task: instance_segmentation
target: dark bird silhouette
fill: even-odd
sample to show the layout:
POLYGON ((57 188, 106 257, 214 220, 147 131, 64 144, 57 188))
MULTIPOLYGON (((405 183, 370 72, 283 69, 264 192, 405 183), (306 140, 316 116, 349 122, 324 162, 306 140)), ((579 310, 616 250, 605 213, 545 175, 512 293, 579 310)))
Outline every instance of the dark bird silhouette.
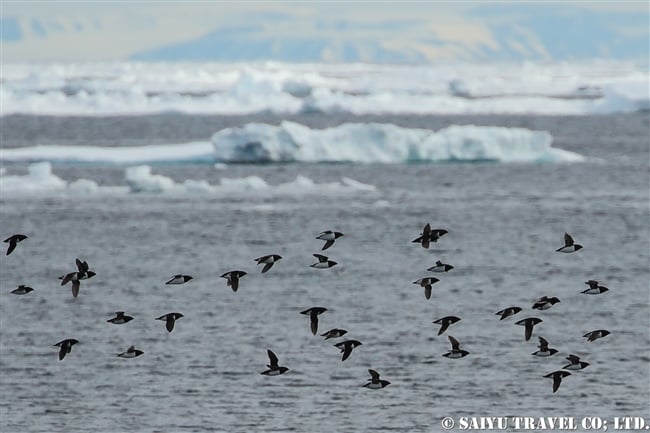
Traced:
POLYGON ((65 358, 66 354, 70 354, 72 346, 78 343, 79 341, 75 339, 65 339, 55 344, 54 346, 58 346, 60 348, 59 353, 59 360, 63 360, 65 358))
POLYGON ((227 285, 235 292, 237 292, 239 283, 239 279, 247 274, 246 272, 238 270, 234 270, 225 273, 220 276, 227 279, 227 285))
POLYGON ((183 314, 175 312, 171 312, 173 313, 168 313, 157 318, 155 319, 158 320, 164 320, 166 323, 166 328, 170 333, 174 329, 175 321, 185 316, 183 314))
POLYGON ((572 370, 580 370, 585 368, 591 364, 582 360, 581 362, 580 357, 579 357, 575 355, 571 354, 566 357, 566 358, 569 362, 570 363, 562 367, 563 369, 572 370))
POLYGON ((541 319, 534 317, 528 317, 530 318, 523 319, 515 323, 517 325, 525 326, 525 340, 527 341, 531 338, 533 330, 533 327, 537 324, 541 323, 542 321, 541 319))
POLYGON ((469 352, 460 348, 460 343, 452 336, 447 336, 450 342, 452 347, 450 351, 442 355, 451 359, 458 359, 464 357, 469 354, 469 352))
POLYGON ((542 377, 548 378, 552 378, 553 380, 553 393, 554 393, 559 389, 561 382, 563 378, 568 376, 572 374, 566 371, 558 370, 551 373, 545 375, 542 377))
POLYGON ((11 293, 17 295, 24 295, 34 290, 33 288, 23 285, 19 285, 16 289, 12 290, 11 293))
POLYGON ((434 324, 438 324, 441 325, 437 335, 441 335, 442 334, 447 330, 449 326, 461 320, 459 317, 453 316, 447 316, 433 321, 434 324))
POLYGON ((277 357, 273 351, 267 349, 267 353, 269 358, 269 363, 267 366, 268 370, 261 372, 262 375, 275 376, 283 374, 290 370, 284 366, 279 366, 279 362, 277 357))
POLYGON ((7 250, 6 255, 10 255, 14 250, 16 248, 17 244, 23 241, 28 238, 26 235, 20 234, 15 234, 4 240, 5 243, 9 243, 8 249, 7 250))
POLYGON ((503 320, 518 313, 523 310, 521 309, 523 308, 516 306, 512 306, 501 310, 494 314, 501 316, 500 320, 503 320))
POLYGON ((126 351, 117 354, 118 357, 125 358, 134 358, 143 354, 144 352, 141 350, 136 349, 135 346, 131 345, 126 351))
POLYGON ((264 256, 254 259, 256 261, 258 265, 261 264, 265 264, 265 265, 262 270, 261 273, 265 273, 269 270, 270 270, 273 265, 282 258, 282 256, 275 254, 273 255, 268 255, 264 256))
POLYGON ((362 343, 356 340, 345 340, 347 341, 340 342, 334 345, 338 348, 339 348, 342 354, 342 361, 345 361, 351 354, 353 349, 357 347, 358 346, 362 345, 362 343))
POLYGON ((610 334, 610 331, 602 329, 598 330, 595 330, 587 333, 582 337, 586 337, 588 342, 592 342, 600 338, 602 338, 610 334))
POLYGON ((539 341, 539 345, 538 346, 539 350, 531 354, 533 355, 541 357, 546 357, 551 356, 556 353, 558 352, 558 350, 551 348, 549 348, 549 344, 547 340, 540 336, 539 338, 538 336, 539 341))
POLYGON ((313 307, 300 312, 302 314, 309 315, 310 319, 311 331, 313 335, 316 335, 318 328, 318 315, 322 314, 323 312, 327 311, 327 308, 321 307, 313 307))
POLYGON ((380 379, 380 374, 376 371, 372 369, 368 369, 370 376, 371 374, 371 379, 363 387, 371 389, 383 389, 391 383, 388 381, 380 379))
POLYGON ((544 296, 540 298, 533 304, 532 308, 534 309, 541 310, 546 310, 550 308, 555 304, 560 302, 560 300, 556 297, 550 297, 544 296))
POLYGON ((348 331, 344 329, 333 328, 326 332, 320 335, 326 338, 323 339, 327 340, 333 338, 338 338, 346 334, 348 331))
POLYGON ((425 277, 417 280, 413 282, 413 284, 417 284, 425 289, 424 293, 427 300, 430 299, 432 291, 432 285, 439 281, 439 279, 434 277, 425 277))
POLYGON ((127 323, 132 320, 133 320, 133 317, 126 315, 123 311, 119 311, 114 313, 117 315, 113 318, 107 320, 107 322, 114 324, 123 324, 127 323))
POLYGON ((328 256, 323 255, 319 254, 313 254, 313 256, 317 258, 319 261, 309 266, 318 269, 325 269, 330 268, 338 264, 337 263, 337 262, 331 260, 330 261, 328 256))

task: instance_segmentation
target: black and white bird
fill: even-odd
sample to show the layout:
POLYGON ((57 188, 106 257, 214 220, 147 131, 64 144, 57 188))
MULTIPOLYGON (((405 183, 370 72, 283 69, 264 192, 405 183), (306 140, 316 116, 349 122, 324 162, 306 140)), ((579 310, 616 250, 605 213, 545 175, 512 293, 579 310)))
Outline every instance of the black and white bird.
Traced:
POLYGON ((517 325, 525 326, 525 340, 527 341, 531 338, 534 326, 542 322, 542 319, 541 319, 534 317, 530 317, 528 318, 522 319, 515 323, 517 325))
POLYGON ((16 289, 12 290, 11 293, 17 295, 24 295, 29 293, 34 290, 33 288, 23 285, 19 285, 16 289))
POLYGON ((523 310, 521 309, 523 308, 516 306, 512 306, 501 310, 495 313, 495 315, 497 315, 501 316, 500 320, 503 320, 516 314, 523 310))
POLYGON ((125 324, 134 319, 133 318, 132 316, 125 315, 124 311, 119 311, 114 313, 116 316, 112 318, 107 320, 107 322, 114 324, 125 324))
POLYGON ((566 358, 569 362, 570 363, 562 367, 563 369, 572 370, 581 370, 585 368, 590 365, 590 363, 583 361, 579 360, 581 358, 576 355, 571 354, 566 357, 566 358))
POLYGON ((551 373, 545 375, 542 377, 548 378, 552 378, 553 380, 553 393, 554 393, 559 389, 561 382, 563 378, 568 376, 572 374, 568 372, 562 370, 558 370, 551 373))
POLYGON ((322 248, 322 252, 323 251, 331 247, 335 242, 335 240, 343 236, 343 233, 330 230, 327 230, 320 233, 316 236, 316 239, 322 240, 326 241, 322 248))
POLYGON ((428 249, 430 244, 431 234, 431 228, 429 223, 427 223, 424 227, 422 233, 419 238, 417 238, 411 242, 419 242, 422 247, 426 249, 428 249))
POLYGON ((67 354, 69 354, 71 351, 72 346, 78 343, 79 343, 79 341, 75 339, 65 339, 55 344, 54 346, 58 346, 60 348, 59 353, 59 360, 63 360, 67 354))
POLYGON ((326 338, 323 339, 326 340, 333 338, 338 338, 346 334, 348 331, 344 329, 334 328, 320 335, 326 338))
POLYGON ((345 361, 351 354, 353 349, 363 344, 356 340, 345 340, 347 341, 340 342, 334 345, 335 347, 339 348, 342 354, 342 361, 345 361))
POLYGON ((447 330, 449 326, 461 320, 459 317, 453 316, 447 316, 433 321, 434 324, 438 324, 441 325, 437 335, 441 335, 442 334, 447 330))
POLYGON ((175 312, 171 312, 163 315, 155 319, 157 320, 161 320, 166 322, 166 327, 167 331, 171 333, 174 328, 175 322, 177 322, 175 321, 185 316, 183 314, 175 312))
POLYGON ((325 269, 330 268, 338 264, 337 263, 337 262, 331 260, 330 261, 328 256, 323 255, 319 254, 313 254, 313 256, 317 258, 319 261, 309 266, 318 269, 325 269))
POLYGON ((443 272, 447 272, 455 268, 454 267, 453 265, 443 263, 439 260, 437 260, 435 264, 436 265, 427 269, 427 270, 431 272, 437 272, 441 273, 443 272))
POLYGON ((191 280, 193 279, 193 277, 189 275, 176 274, 168 280, 165 284, 172 285, 178 285, 186 283, 191 280))
POLYGON ((432 285, 439 281, 439 279, 434 277, 425 277, 417 280, 413 282, 413 284, 417 284, 425 289, 424 292, 426 300, 430 299, 432 291, 432 285))
POLYGON ((370 376, 371 374, 371 379, 363 387, 371 389, 383 389, 391 383, 388 381, 380 379, 380 374, 376 371, 372 369, 368 369, 370 376))
POLYGON ((269 270, 270 270, 273 265, 282 258, 282 256, 275 254, 271 255, 268 255, 264 256, 254 259, 257 263, 259 266, 259 264, 263 264, 265 265, 262 270, 261 273, 265 273, 269 270))
POLYGON ((553 348, 549 348, 549 344, 547 340, 540 336, 539 338, 538 336, 539 342, 538 349, 536 352, 532 353, 532 355, 542 357, 546 357, 551 356, 558 352, 559 351, 553 348))
POLYGON ((428 231, 429 232, 428 241, 426 241, 426 247, 422 244, 424 243, 426 238, 424 233, 425 231, 424 229, 420 236, 413 240, 412 243, 419 243, 425 248, 428 248, 430 242, 436 243, 439 239, 439 238, 448 233, 448 231, 444 229, 431 229, 429 224, 426 225, 430 227, 428 231))
POLYGON ((61 285, 65 285, 69 282, 73 283, 72 284, 72 292, 74 299, 79 295, 80 281, 82 280, 89 279, 95 276, 97 274, 94 272, 89 270, 89 264, 85 261, 81 261, 78 257, 75 261, 78 270, 75 272, 71 272, 58 278, 62 280, 61 285))
POLYGON ((546 310, 550 308, 557 303, 561 302, 560 301, 557 297, 550 297, 544 296, 536 300, 532 307, 533 309, 542 310, 546 310))
POLYGON ((125 351, 118 354, 117 355, 118 357, 125 358, 134 358, 139 356, 145 353, 141 350, 137 349, 132 345, 125 351))
POLYGON ((451 359, 458 359, 467 356, 469 352, 460 348, 460 343, 452 336, 447 336, 450 342, 452 347, 450 351, 442 355, 451 359))
POLYGON ((15 234, 4 240, 5 243, 9 243, 8 249, 7 250, 6 255, 10 255, 14 250, 16 248, 17 244, 23 241, 28 238, 26 235, 20 234, 15 234))
POLYGON ((328 310, 327 308, 321 307, 312 307, 300 312, 300 313, 305 315, 309 315, 310 319, 311 331, 313 335, 316 335, 318 328, 318 316, 328 310))
POLYGON ((290 370, 284 366, 279 366, 279 362, 277 357, 274 352, 269 349, 267 352, 269 359, 269 364, 267 364, 268 370, 262 372, 259 374, 270 376, 275 376, 283 374, 290 370))
POLYGON ((238 270, 234 270, 224 273, 220 277, 227 279, 227 285, 235 292, 237 292, 240 278, 248 274, 244 271, 238 270))
POLYGON ((588 281, 584 283, 586 284, 590 287, 580 293, 594 295, 601 294, 609 290, 607 287, 599 285, 599 282, 594 280, 588 280, 588 281))
POLYGON ((582 336, 586 338, 588 342, 592 342, 596 340, 604 337, 610 334, 610 331, 602 329, 598 330, 595 330, 587 333, 582 336))
POLYGON ((583 248, 583 246, 579 244, 576 244, 571 236, 567 233, 564 234, 564 239, 565 245, 562 247, 557 249, 556 252, 568 253, 572 253, 577 251, 583 248))

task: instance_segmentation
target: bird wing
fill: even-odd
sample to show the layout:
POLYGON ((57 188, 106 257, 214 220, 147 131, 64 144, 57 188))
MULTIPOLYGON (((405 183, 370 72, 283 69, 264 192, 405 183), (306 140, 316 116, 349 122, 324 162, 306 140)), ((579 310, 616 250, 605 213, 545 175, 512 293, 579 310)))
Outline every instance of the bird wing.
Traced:
POLYGON ((77 280, 73 281, 72 282, 72 294, 75 299, 78 295, 80 286, 80 282, 77 280))
POLYGON ((456 351, 460 350, 460 343, 452 336, 448 336, 448 338, 452 346, 452 351, 456 351))
POLYGON ((335 241, 333 240, 327 240, 324 245, 323 244, 322 251, 323 251, 327 249, 333 245, 335 241))
POLYGON ((372 369, 369 369, 368 371, 372 378, 372 382, 376 383, 377 382, 380 380, 380 374, 376 371, 372 369))
POLYGON ((273 262, 265 264, 264 268, 262 269, 261 273, 266 273, 272 267, 274 263, 273 262))
POLYGON ((565 246, 570 246, 574 244, 574 242, 573 238, 569 234, 565 232, 564 236, 565 246))
POLYGON ((320 254, 318 254, 314 253, 313 256, 317 258, 319 261, 320 262, 327 262, 329 258, 330 257, 320 254))
POLYGON ((269 367, 270 369, 274 369, 278 367, 278 359, 274 352, 269 349, 268 348, 267 352, 270 362, 269 367))

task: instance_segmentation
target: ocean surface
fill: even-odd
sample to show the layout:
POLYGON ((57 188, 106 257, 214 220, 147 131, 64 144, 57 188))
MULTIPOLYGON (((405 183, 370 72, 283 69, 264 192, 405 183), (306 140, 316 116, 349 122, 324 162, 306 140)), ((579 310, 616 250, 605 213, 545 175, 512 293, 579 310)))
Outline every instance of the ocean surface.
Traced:
POLYGON ((36 71, 23 64, 5 68, 0 160, 0 215, 2 240, 17 232, 30 236, 0 262, 0 432, 292 432, 439 432, 443 417, 480 416, 574 417, 579 428, 582 417, 601 417, 612 428, 614 417, 638 416, 650 423, 650 121, 646 107, 648 76, 632 65, 524 65, 498 76, 499 68, 396 69, 365 66, 203 65, 194 76, 187 65, 167 75, 163 65, 121 64, 113 65, 56 65, 36 71), (75 257, 87 261, 97 275, 82 282, 78 298, 57 277, 75 270, 75 257), (311 269, 323 244, 315 235, 328 228, 346 234, 324 253, 339 264, 331 269, 311 269), (349 330, 343 338, 326 341, 310 332, 309 318, 299 312, 316 305, 328 308, 319 319, 319 334, 336 327, 349 330), (570 353, 591 364, 565 378, 556 394, 545 375, 563 367, 570 353), (427 250, 413 242, 426 223, 449 231, 427 250), (267 349, 272 349, 289 372, 276 378, 260 375, 268 363, 267 349), (424 95, 453 102, 448 109, 405 109, 424 95), (344 363, 334 343, 349 338, 363 342, 344 363), (470 354, 460 360, 442 357, 451 348, 447 335, 454 336, 470 354), (566 231, 585 248, 573 254, 557 253, 566 231), (381 390, 365 389, 371 367, 392 384, 381 390), (237 268, 247 272, 234 293, 220 274, 237 268), (254 258, 277 253, 284 258, 263 275, 254 258), (80 340, 62 362, 54 344, 68 337, 80 340), (434 320, 450 314, 462 318, 439 337, 434 320), (414 281, 425 276, 438 277, 430 301, 414 281), (183 314, 170 334, 156 318, 171 311, 183 314), (540 335, 559 353, 547 358, 534 357, 540 335), (544 312, 530 308, 542 296, 556 296, 562 301, 544 312), (528 342, 517 319, 541 317, 528 342), (590 278, 611 289, 602 295, 582 295, 590 278), (524 311, 502 322, 494 313, 514 304, 524 311), (437 259, 455 266, 448 274, 427 272, 437 259), (116 357, 132 344, 145 353, 134 360, 116 357), (106 321, 122 310, 135 319, 121 326, 106 321), (185 285, 165 285, 175 273, 195 277, 185 285), (602 94, 568 94, 581 85, 600 87, 602 94), (591 343, 582 335, 599 328, 612 333, 591 343), (226 94, 231 108, 203 109, 226 94), (22 297, 9 292, 22 283, 35 289, 22 297), (646 84, 645 93, 620 96, 640 82, 646 84), (473 96, 458 93, 459 79, 473 96), (336 109, 324 104, 337 94, 336 109), (152 91, 172 88, 172 96, 152 91))

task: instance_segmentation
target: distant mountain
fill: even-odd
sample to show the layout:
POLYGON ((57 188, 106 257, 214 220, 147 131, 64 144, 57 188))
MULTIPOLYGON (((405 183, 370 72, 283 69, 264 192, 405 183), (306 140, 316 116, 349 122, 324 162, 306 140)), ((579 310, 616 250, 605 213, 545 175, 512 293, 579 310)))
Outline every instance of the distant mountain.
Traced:
POLYGON ((310 31, 304 32, 305 22, 300 22, 303 31, 289 35, 270 31, 274 18, 286 26, 287 21, 298 19, 287 15, 256 17, 249 25, 221 27, 195 40, 167 45, 133 54, 130 60, 155 61, 199 60, 204 61, 242 61, 273 60, 291 62, 362 62, 385 63, 425 63, 433 61, 454 59, 471 61, 490 60, 571 60, 592 58, 647 59, 649 49, 647 15, 607 11, 533 4, 515 5, 488 4, 471 9, 465 16, 469 23, 487 29, 490 35, 490 41, 483 41, 444 38, 437 35, 434 24, 428 29, 426 20, 378 22, 362 24, 343 19, 326 21, 322 19, 309 23, 310 31), (399 45, 385 35, 404 35, 399 45), (372 36, 383 35, 385 40, 372 36))

